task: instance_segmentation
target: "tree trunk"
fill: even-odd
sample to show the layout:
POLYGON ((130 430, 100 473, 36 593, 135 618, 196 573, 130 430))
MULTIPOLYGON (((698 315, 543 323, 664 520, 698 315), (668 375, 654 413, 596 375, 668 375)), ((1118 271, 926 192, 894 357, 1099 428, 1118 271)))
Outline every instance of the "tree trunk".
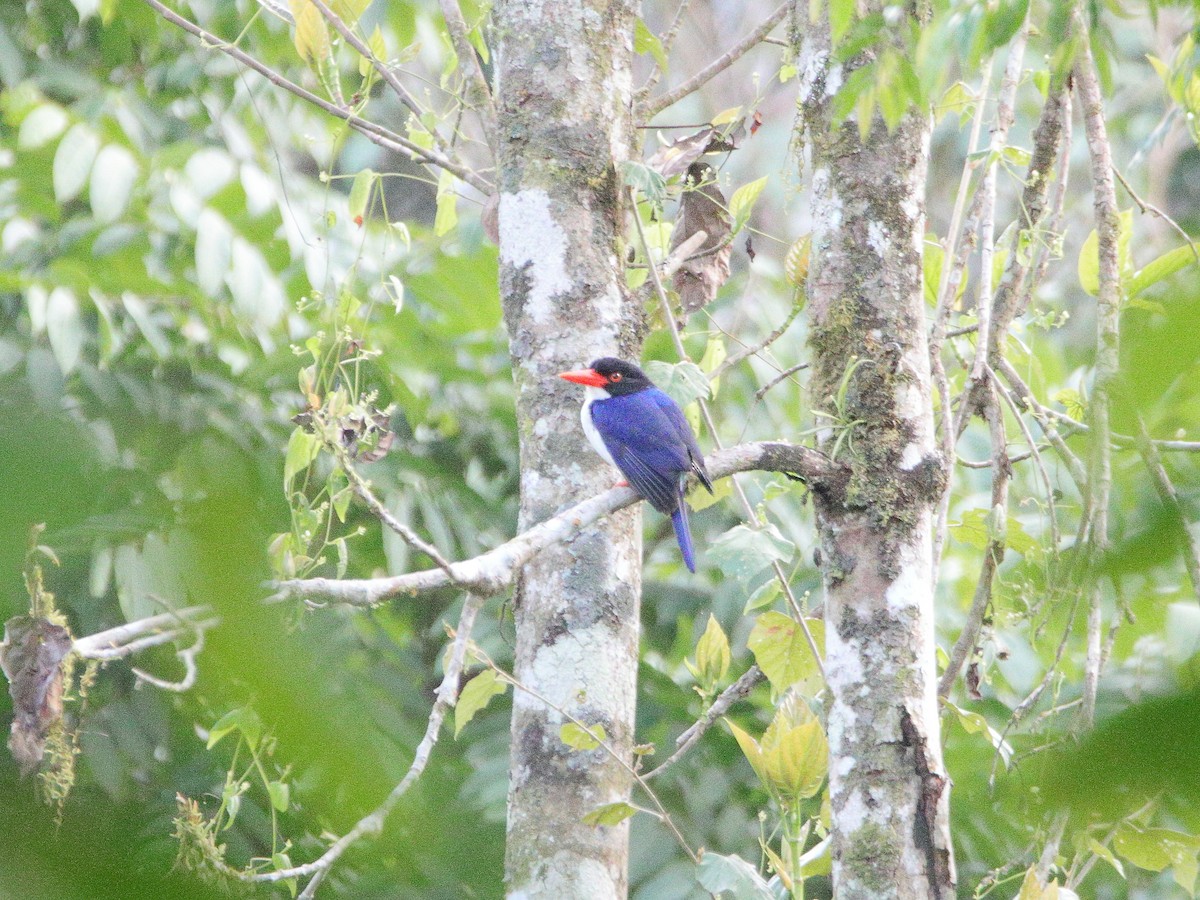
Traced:
MULTIPOLYGON (((612 484, 616 473, 587 446, 579 421, 581 390, 553 376, 603 355, 640 356, 641 316, 625 289, 620 251, 624 207, 617 164, 630 155, 632 37, 636 5, 628 0, 559 0, 547 5, 501 0, 495 6, 500 198, 498 210, 502 300, 517 390, 517 416, 521 450, 521 530, 612 484)), ((567 713, 590 726, 602 725, 609 745, 628 762, 634 730, 641 579, 641 514, 634 507, 589 528, 568 544, 547 549, 522 571, 515 594, 516 642, 514 673, 524 687, 514 694, 506 864, 507 895, 524 898, 621 898, 627 890, 628 825, 598 828, 582 823, 583 815, 603 804, 628 798, 631 780, 626 769, 604 749, 573 751, 559 737, 567 713)))
POLYGON ((948 828, 948 784, 942 763, 936 695, 931 542, 933 510, 947 475, 935 442, 921 267, 929 119, 921 110, 911 110, 891 134, 877 117, 863 140, 855 117, 833 126, 831 97, 863 58, 842 65, 830 56, 828 22, 800 23, 801 120, 812 155, 812 257, 808 280, 813 405, 833 418, 819 418, 821 448, 853 467, 844 496, 814 494, 826 599, 826 668, 832 699, 829 709, 830 775, 834 896, 838 898, 953 898, 954 868, 948 828))

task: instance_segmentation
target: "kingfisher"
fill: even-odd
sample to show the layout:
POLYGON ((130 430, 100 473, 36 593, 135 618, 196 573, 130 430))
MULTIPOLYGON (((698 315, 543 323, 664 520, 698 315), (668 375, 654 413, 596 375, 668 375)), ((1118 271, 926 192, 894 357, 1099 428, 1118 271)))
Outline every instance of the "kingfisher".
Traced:
POLYGON ((684 561, 689 571, 695 572, 694 552, 683 489, 685 476, 693 473, 711 494, 713 489, 696 437, 677 403, 657 387, 638 366, 618 358, 604 357, 591 362, 589 368, 559 373, 558 377, 587 387, 581 414, 582 426, 590 444, 602 458, 619 469, 632 487, 657 510, 671 518, 684 561))

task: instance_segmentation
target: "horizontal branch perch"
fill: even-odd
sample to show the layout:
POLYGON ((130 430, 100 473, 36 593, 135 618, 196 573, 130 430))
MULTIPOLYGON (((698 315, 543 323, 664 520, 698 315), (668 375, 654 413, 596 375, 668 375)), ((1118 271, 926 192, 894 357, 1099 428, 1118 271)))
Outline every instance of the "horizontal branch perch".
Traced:
MULTIPOLYGON (((612 488, 577 504, 482 555, 450 565, 449 571, 439 568, 384 578, 342 580, 321 578, 291 580, 276 583, 271 601, 298 599, 317 605, 333 603, 357 606, 372 606, 404 595, 415 596, 453 583, 475 592, 490 595, 502 592, 511 585, 518 569, 546 547, 570 539, 585 527, 636 502, 640 498, 631 488, 612 488)), ((713 453, 705 462, 713 480, 739 472, 755 470, 792 473, 819 486, 841 478, 841 468, 818 451, 784 442, 762 442, 741 445, 713 453)))

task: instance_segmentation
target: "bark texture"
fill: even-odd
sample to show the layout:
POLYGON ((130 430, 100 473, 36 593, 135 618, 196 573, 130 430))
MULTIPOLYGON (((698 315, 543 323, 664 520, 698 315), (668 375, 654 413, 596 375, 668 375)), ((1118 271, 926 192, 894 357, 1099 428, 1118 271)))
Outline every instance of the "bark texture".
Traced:
MULTIPOLYGON (((632 36, 637 4, 631 0, 500 0, 495 6, 501 292, 518 395, 517 415, 521 447, 521 530, 612 484, 617 475, 587 447, 579 422, 581 391, 553 376, 607 354, 637 359, 641 348, 641 316, 624 288, 620 254, 622 195, 618 166, 630 151, 632 36)), ((641 567, 640 506, 586 528, 571 542, 549 548, 525 566, 517 582, 514 603, 516 623, 515 676, 528 689, 514 692, 506 864, 507 896, 523 898, 622 898, 626 895, 628 825, 596 828, 582 823, 584 815, 600 805, 629 797, 630 777, 606 750, 573 751, 559 739, 565 711, 589 725, 602 725, 611 746, 628 761, 634 729, 641 567)))
POLYGON ((808 286, 812 364, 811 403, 832 418, 821 418, 820 447, 830 453, 839 440, 838 460, 852 469, 845 493, 814 494, 826 601, 826 668, 832 699, 828 716, 835 898, 953 898, 954 868, 948 828, 948 784, 941 757, 936 696, 931 566, 933 512, 947 473, 934 436, 921 263, 929 121, 920 111, 911 111, 892 134, 876 119, 864 140, 854 117, 834 127, 830 101, 851 70, 868 61, 861 57, 845 65, 830 57, 828 23, 807 23, 807 5, 800 4, 801 123, 811 154, 813 231, 808 286))

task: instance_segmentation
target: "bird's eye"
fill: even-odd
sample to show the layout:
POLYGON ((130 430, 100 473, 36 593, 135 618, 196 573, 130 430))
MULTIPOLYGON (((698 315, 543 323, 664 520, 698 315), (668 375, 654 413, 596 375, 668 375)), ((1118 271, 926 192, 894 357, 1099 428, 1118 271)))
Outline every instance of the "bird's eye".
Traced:
POLYGON ((623 377, 621 373, 617 372, 610 375, 609 378, 610 382, 615 383, 619 383, 623 377))

